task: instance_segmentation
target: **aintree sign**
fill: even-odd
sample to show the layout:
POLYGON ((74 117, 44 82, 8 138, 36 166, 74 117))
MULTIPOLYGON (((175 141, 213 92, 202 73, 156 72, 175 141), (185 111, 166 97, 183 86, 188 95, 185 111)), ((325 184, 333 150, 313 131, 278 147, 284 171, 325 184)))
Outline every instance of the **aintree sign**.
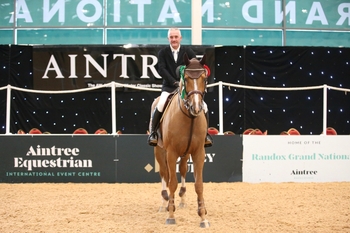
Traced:
MULTIPOLYGON (((154 88, 161 88, 162 78, 157 72, 158 52, 163 46, 139 47, 126 48, 123 46, 33 46, 33 79, 34 89, 43 90, 64 90, 90 87, 114 81, 120 83, 145 87, 154 88)), ((201 56, 205 53, 211 53, 207 62, 212 71, 213 75, 215 71, 214 62, 214 48, 209 46, 192 46, 197 56, 201 56)))

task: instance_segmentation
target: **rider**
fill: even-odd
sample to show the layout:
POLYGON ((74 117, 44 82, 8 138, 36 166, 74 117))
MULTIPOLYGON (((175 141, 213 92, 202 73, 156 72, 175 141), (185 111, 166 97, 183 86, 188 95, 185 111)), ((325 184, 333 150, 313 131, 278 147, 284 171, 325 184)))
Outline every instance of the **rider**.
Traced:
MULTIPOLYGON (((163 79, 162 92, 160 96, 159 101, 152 115, 151 120, 151 130, 150 134, 148 138, 148 144, 152 146, 156 146, 158 141, 157 129, 158 129, 160 120, 162 116, 164 108, 165 103, 169 95, 175 90, 179 87, 179 76, 176 72, 177 67, 184 64, 183 58, 185 53, 186 53, 189 59, 196 58, 194 51, 190 48, 185 46, 179 46, 182 39, 181 33, 178 28, 170 28, 168 31, 168 40, 171 46, 167 46, 160 50, 158 56, 158 71, 160 75, 163 79)), ((211 136, 207 133, 205 140, 205 147, 209 147, 213 144, 211 136)), ((207 124, 208 126, 209 118, 208 109, 206 104, 203 100, 204 107, 204 111, 206 115, 207 124)))

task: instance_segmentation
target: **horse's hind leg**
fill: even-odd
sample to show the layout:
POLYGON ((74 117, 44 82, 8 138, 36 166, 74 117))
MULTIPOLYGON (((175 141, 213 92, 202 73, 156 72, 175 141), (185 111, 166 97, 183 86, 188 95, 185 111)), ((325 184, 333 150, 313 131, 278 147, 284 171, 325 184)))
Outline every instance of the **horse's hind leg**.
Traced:
POLYGON ((186 176, 188 169, 188 167, 187 162, 190 155, 188 153, 186 156, 182 157, 180 163, 179 168, 181 176, 181 187, 179 193, 179 195, 181 199, 179 204, 179 208, 184 208, 187 206, 186 201, 186 176))
POLYGON ((185 178, 181 176, 181 181, 182 185, 179 192, 179 195, 181 199, 180 198, 179 208, 185 208, 187 206, 186 201, 186 193, 185 178))

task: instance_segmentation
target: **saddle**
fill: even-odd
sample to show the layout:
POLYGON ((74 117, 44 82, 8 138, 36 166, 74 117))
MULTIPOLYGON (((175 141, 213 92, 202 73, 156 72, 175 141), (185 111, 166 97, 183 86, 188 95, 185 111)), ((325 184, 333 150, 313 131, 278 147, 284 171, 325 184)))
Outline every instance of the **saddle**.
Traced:
MULTIPOLYGON (((161 118, 159 122, 159 124, 162 122, 165 114, 168 110, 168 108, 170 104, 173 100, 175 96, 179 91, 178 87, 176 90, 175 90, 171 93, 169 95, 166 101, 164 106, 164 110, 161 118)), ((159 127, 157 131, 158 135, 158 147, 159 145, 162 149, 163 148, 162 135, 159 129, 159 127)))
POLYGON ((165 103, 164 108, 163 114, 160 120, 160 122, 162 122, 164 115, 164 114, 168 109, 169 104, 170 104, 173 99, 176 93, 177 94, 179 91, 178 87, 177 89, 170 93, 165 103))

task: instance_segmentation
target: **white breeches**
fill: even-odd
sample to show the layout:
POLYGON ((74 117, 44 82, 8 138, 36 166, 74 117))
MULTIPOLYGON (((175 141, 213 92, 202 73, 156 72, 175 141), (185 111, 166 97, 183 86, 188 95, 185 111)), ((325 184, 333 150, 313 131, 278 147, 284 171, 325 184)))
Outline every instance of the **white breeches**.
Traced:
MULTIPOLYGON (((160 96, 157 106, 157 108, 159 112, 163 112, 164 110, 164 106, 168 97, 171 94, 168 92, 163 91, 160 96)), ((203 100, 203 109, 206 114, 208 110, 208 109, 207 105, 203 100)))

